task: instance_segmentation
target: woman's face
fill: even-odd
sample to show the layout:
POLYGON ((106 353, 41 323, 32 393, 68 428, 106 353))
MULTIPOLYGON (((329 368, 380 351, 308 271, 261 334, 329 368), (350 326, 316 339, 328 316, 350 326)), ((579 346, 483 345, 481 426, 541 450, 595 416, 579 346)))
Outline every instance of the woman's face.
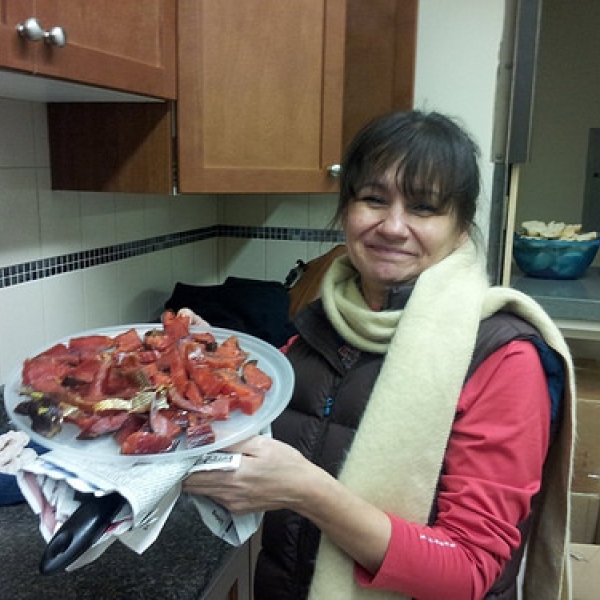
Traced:
POLYGON ((468 235, 459 228, 454 212, 439 212, 434 191, 421 194, 419 199, 407 199, 403 197, 396 184, 396 172, 393 168, 383 177, 370 181, 357 191, 355 198, 350 201, 344 223, 347 249, 350 259, 360 274, 363 293, 371 309, 378 310, 382 308, 389 288, 402 283, 408 283, 416 279, 424 270, 440 261, 460 246, 468 235))

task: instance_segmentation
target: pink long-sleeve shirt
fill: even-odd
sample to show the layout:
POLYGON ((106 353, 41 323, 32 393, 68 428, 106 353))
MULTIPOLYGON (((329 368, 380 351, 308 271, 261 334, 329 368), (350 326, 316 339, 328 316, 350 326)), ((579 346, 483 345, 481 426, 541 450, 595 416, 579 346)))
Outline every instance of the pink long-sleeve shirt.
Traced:
POLYGON ((355 577, 360 586, 398 591, 418 600, 457 600, 482 598, 500 574, 510 556, 511 551, 520 544, 520 535, 515 525, 528 515, 532 498, 540 487, 542 468, 549 443, 551 406, 546 377, 535 347, 527 341, 513 341, 490 355, 479 367, 466 384, 461 394, 445 458, 438 501, 438 516, 433 526, 421 526, 391 514, 392 534, 385 558, 378 572, 372 575, 359 565, 355 565, 355 577))

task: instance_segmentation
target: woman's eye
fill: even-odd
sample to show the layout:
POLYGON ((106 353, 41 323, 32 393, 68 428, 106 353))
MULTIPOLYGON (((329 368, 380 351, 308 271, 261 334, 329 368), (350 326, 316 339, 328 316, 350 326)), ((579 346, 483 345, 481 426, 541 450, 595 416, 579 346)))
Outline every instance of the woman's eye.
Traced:
POLYGON ((425 216, 430 215, 438 214, 438 207, 432 204, 424 203, 414 203, 409 206, 410 211, 416 214, 425 216))
POLYGON ((386 199, 381 196, 375 195, 369 195, 359 196, 359 201, 363 202, 370 206, 383 206, 387 205, 386 199))

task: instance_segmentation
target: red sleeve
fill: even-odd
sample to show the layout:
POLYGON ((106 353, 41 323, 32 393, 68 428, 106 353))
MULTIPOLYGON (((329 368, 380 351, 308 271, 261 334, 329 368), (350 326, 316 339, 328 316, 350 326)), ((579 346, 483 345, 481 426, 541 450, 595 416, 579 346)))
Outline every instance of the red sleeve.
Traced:
POLYGON ((279 348, 279 349, 283 354, 287 354, 288 351, 291 346, 296 340, 299 336, 300 335, 296 334, 291 337, 288 340, 285 345, 279 348))
POLYGON ((519 546, 520 538, 516 525, 528 515, 532 496, 538 491, 550 433, 550 400, 546 379, 537 351, 529 341, 514 341, 496 351, 481 364, 462 391, 444 462, 444 471, 440 481, 437 517, 432 527, 416 525, 391 514, 392 535, 381 569, 373 576, 357 565, 355 569, 356 580, 361 586, 401 592, 419 600, 438 600, 445 597, 456 600, 481 598, 500 574, 513 549, 519 546))

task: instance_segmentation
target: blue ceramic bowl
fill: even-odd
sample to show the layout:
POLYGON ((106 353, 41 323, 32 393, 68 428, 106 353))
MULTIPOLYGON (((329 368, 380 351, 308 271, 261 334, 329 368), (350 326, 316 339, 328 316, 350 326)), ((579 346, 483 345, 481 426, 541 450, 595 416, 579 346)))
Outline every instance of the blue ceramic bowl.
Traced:
POLYGON ((528 238, 515 234, 514 238, 513 255, 515 261, 522 272, 531 277, 549 279, 576 279, 582 276, 593 261, 600 246, 600 239, 580 241, 570 240, 553 240, 533 238, 528 238))

